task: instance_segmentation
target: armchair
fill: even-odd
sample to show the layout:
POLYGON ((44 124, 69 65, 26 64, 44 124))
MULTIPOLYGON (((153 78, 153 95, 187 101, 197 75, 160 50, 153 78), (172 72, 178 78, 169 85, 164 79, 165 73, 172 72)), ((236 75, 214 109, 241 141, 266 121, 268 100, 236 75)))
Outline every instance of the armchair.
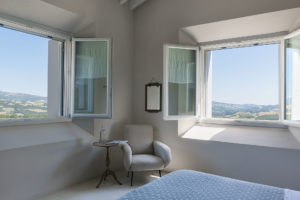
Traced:
POLYGON ((161 142, 153 140, 153 130, 152 126, 146 125, 127 125, 125 128, 124 139, 128 140, 128 143, 122 144, 121 148, 123 152, 123 163, 126 170, 131 173, 131 187, 133 182, 133 176, 134 172, 158 170, 161 177, 161 170, 167 167, 167 166, 171 161, 171 151, 169 147, 165 144, 161 142))

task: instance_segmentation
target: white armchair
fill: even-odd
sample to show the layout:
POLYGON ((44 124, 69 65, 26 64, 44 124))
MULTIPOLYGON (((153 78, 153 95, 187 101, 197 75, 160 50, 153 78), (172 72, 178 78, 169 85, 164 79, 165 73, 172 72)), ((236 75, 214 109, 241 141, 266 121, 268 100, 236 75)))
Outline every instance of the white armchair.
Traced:
POLYGON ((153 130, 152 126, 146 125, 127 125, 125 128, 124 139, 128 140, 128 143, 122 144, 123 157, 123 161, 125 169, 129 172, 131 172, 131 187, 133 180, 133 172, 158 170, 161 177, 161 170, 165 168, 171 161, 171 151, 169 147, 165 144, 161 142, 153 140, 153 130))

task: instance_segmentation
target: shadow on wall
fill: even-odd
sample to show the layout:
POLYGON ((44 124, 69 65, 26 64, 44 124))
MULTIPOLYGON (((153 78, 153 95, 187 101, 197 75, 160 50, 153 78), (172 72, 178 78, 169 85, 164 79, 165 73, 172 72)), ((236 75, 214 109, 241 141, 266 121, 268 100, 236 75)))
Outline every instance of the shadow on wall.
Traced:
POLYGON ((72 185, 95 177, 104 171, 105 150, 101 148, 95 148, 91 146, 92 141, 88 139, 76 139, 74 140, 70 140, 51 143, 20 148, 16 148, 4 151, 0 151, 1 164, 0 167, 1 176, 0 185, 0 199, 20 199, 25 200, 36 199, 49 193, 54 192, 69 185, 72 185))
POLYGON ((66 152, 70 153, 61 156, 62 161, 58 163, 58 164, 54 169, 51 174, 52 180, 48 181, 55 184, 57 177, 70 176, 74 176, 75 173, 77 177, 83 177, 87 180, 101 174, 105 168, 104 160, 105 160, 106 153, 104 149, 91 146, 91 144, 81 141, 76 141, 76 143, 67 144, 60 150, 66 152), (66 174, 70 169, 74 169, 70 174, 66 174))
POLYGON ((71 121, 80 127, 81 128, 85 130, 91 134, 91 135, 95 136, 94 133, 94 119, 92 118, 75 118, 71 121))

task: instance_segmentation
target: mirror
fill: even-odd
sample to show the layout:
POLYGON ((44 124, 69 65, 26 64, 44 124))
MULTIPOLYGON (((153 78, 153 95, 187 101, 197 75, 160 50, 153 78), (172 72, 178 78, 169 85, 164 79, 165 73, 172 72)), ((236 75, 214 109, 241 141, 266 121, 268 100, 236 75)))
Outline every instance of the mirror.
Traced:
POLYGON ((161 110, 162 90, 162 84, 155 82, 154 82, 147 84, 145 87, 145 111, 148 112, 161 112, 162 108, 161 110))

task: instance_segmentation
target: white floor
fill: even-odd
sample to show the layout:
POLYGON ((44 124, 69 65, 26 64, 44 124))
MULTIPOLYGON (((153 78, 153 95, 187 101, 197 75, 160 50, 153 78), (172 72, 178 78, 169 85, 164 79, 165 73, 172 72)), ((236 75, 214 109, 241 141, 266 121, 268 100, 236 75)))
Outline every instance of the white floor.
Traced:
POLYGON ((133 185, 135 186, 130 187, 130 179, 125 172, 118 172, 117 175, 118 179, 122 182, 122 185, 118 185, 110 176, 105 182, 103 182, 98 190, 95 187, 99 180, 98 178, 93 180, 76 185, 70 187, 40 199, 38 200, 113 200, 117 199, 128 192, 140 186, 150 182, 159 178, 158 172, 152 172, 134 173, 134 180, 133 185))

